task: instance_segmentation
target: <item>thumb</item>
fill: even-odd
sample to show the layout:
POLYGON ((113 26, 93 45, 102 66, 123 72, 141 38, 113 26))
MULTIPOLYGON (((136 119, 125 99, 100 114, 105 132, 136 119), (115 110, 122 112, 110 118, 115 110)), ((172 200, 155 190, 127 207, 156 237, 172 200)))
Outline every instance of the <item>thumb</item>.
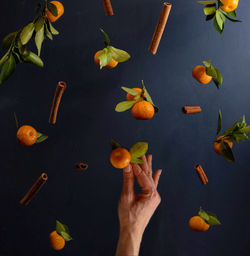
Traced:
POLYGON ((123 169, 123 189, 122 194, 125 195, 134 194, 134 176, 131 165, 129 164, 128 166, 123 169))

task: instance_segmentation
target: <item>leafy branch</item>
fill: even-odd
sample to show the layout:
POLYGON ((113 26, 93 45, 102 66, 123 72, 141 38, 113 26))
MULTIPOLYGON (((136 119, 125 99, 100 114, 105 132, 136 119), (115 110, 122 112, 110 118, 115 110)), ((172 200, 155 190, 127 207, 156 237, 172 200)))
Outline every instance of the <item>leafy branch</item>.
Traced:
POLYGON ((46 37, 53 41, 53 35, 58 35, 59 33, 52 25, 50 21, 47 19, 46 12, 47 8, 52 14, 52 15, 57 16, 57 8, 53 3, 49 3, 45 1, 43 6, 41 3, 38 4, 36 12, 39 13, 33 21, 29 23, 24 27, 16 31, 11 33, 4 37, 2 41, 2 49, 7 51, 4 56, 0 59, 0 66, 1 70, 0 77, 0 84, 6 80, 12 75, 15 70, 18 63, 30 63, 40 67, 45 66, 40 56, 42 44, 46 37), (36 54, 28 50, 27 46, 30 41, 34 37, 38 53, 36 54))

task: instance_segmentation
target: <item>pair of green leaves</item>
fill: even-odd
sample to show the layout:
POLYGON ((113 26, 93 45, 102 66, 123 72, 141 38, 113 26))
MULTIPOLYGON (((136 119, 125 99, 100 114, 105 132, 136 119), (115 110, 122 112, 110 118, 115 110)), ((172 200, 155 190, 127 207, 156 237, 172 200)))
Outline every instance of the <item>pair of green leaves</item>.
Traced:
POLYGON ((119 63, 127 61, 130 57, 130 55, 126 52, 123 50, 118 49, 112 46, 110 46, 110 41, 109 36, 105 33, 103 29, 100 29, 103 34, 105 38, 105 44, 106 46, 98 56, 98 58, 100 62, 100 69, 108 65, 111 60, 112 59, 113 59, 119 63))
POLYGON ((211 64, 211 61, 203 61, 204 66, 205 64, 206 70, 207 75, 211 76, 213 79, 213 81, 218 89, 219 89, 223 82, 223 77, 220 71, 215 67, 211 64))
POLYGON ((224 29, 224 25, 226 20, 227 19, 233 22, 241 22, 240 20, 236 19, 236 11, 229 12, 225 12, 219 7, 224 5, 223 4, 220 0, 215 0, 213 1, 196 1, 199 3, 205 5, 205 6, 203 9, 204 13, 206 16, 206 21, 212 20, 213 19, 214 20, 213 23, 215 29, 216 29, 221 35, 224 29))
MULTIPOLYGON (((226 141, 224 140, 235 141, 237 144, 241 141, 245 141, 249 139, 246 133, 250 132, 250 126, 247 126, 247 124, 245 120, 245 116, 244 116, 236 122, 231 127, 224 131, 224 132, 221 139, 216 141, 220 143, 220 151, 222 155, 226 160, 231 162, 235 162, 235 158, 233 153, 230 147, 226 141)), ((219 111, 218 120, 217 131, 217 135, 220 133, 222 125, 222 114, 220 109, 219 111)))
POLYGON ((123 112, 133 107, 134 104, 141 100, 145 100, 151 103, 154 107, 156 114, 159 110, 160 109, 156 106, 154 104, 151 97, 148 92, 142 79, 142 89, 141 93, 133 89, 125 87, 121 87, 124 91, 134 96, 134 100, 129 101, 125 101, 121 102, 116 105, 115 110, 117 112, 123 112))
POLYGON ((207 211, 205 211, 200 207, 199 213, 198 213, 200 217, 204 219, 206 223, 212 226, 217 225, 221 225, 221 224, 217 217, 214 213, 207 211))
MULTIPOLYGON (((137 164, 141 164, 145 163, 139 158, 141 157, 146 154, 146 153, 148 150, 148 143, 146 142, 138 142, 132 146, 129 151, 131 156, 131 162, 137 164)), ((110 144, 111 142, 112 150, 119 148, 122 146, 119 143, 112 139, 111 138, 110 144)))
POLYGON ((63 237, 66 242, 67 240, 67 242, 72 240, 72 237, 70 236, 69 227, 68 229, 67 225, 60 223, 57 219, 56 222, 56 231, 59 235, 63 237))

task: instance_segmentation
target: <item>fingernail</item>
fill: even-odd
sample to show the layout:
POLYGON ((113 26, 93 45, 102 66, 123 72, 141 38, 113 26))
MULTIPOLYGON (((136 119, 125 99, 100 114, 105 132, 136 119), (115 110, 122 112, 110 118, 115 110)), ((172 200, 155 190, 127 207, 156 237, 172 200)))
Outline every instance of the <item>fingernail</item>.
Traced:
POLYGON ((131 165, 129 164, 128 166, 124 168, 124 172, 127 172, 125 173, 131 172, 131 165))

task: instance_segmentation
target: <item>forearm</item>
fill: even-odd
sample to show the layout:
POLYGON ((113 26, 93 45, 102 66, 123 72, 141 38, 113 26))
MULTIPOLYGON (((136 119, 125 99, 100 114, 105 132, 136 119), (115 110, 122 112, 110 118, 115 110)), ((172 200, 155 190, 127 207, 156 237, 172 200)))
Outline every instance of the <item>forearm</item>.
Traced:
POLYGON ((133 231, 129 230, 121 230, 120 233, 119 239, 116 252, 116 256, 138 256, 142 237, 142 232, 133 231))

